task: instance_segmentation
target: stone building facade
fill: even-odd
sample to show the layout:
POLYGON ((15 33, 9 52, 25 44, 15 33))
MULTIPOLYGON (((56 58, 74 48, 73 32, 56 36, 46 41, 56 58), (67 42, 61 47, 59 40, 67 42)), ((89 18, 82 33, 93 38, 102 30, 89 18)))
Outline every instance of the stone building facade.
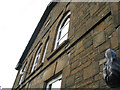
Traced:
POLYGON ((103 70, 103 65, 106 61, 105 56, 105 50, 109 48, 113 48, 119 57, 120 47, 120 43, 119 45, 120 39, 120 3, 118 2, 51 2, 47 7, 30 40, 19 61, 16 67, 16 70, 18 70, 18 73, 15 80, 13 87, 14 88, 18 89, 23 88, 54 88, 54 86, 59 85, 56 87, 65 88, 108 88, 108 87, 104 81, 102 72, 103 70))

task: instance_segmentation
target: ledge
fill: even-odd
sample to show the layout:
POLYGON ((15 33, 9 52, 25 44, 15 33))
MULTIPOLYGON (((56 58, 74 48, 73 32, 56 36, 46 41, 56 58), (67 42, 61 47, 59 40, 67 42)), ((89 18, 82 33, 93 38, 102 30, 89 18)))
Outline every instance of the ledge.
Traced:
POLYGON ((34 73, 38 71, 40 67, 41 68, 42 67, 44 63, 41 63, 36 69, 27 76, 23 82, 24 82, 31 77, 34 73))
POLYGON ((64 47, 69 41, 69 39, 66 40, 59 45, 47 58, 49 60, 51 58, 64 47))

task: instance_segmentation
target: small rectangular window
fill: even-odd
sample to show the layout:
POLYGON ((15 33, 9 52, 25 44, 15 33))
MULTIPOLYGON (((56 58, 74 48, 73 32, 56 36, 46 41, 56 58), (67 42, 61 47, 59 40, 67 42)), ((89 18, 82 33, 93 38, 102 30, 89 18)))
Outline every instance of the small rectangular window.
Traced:
POLYGON ((57 78, 53 79, 47 83, 46 90, 55 90, 55 88, 58 90, 60 90, 61 86, 62 79, 62 75, 59 75, 57 78))

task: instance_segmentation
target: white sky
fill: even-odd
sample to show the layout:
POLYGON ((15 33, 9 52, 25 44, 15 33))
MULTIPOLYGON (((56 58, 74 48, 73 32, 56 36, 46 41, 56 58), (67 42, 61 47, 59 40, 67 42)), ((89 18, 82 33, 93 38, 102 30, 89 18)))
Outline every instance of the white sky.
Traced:
POLYGON ((0 0, 0 86, 3 88, 10 88, 12 87, 15 80, 15 78, 17 74, 17 70, 15 70, 15 66, 16 66, 27 44, 30 39, 30 38, 36 27, 40 19, 43 14, 44 11, 51 0, 0 0))

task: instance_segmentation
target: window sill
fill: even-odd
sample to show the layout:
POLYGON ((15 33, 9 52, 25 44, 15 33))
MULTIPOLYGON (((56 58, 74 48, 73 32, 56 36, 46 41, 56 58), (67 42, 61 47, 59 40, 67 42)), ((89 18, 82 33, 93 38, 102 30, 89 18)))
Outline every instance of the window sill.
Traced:
POLYGON ((38 71, 40 67, 42 67, 44 63, 41 63, 33 72, 29 72, 31 73, 26 77, 24 81, 30 78, 34 73, 38 71))
POLYGON ((47 58, 49 60, 51 58, 64 47, 69 41, 69 39, 68 39, 64 41, 51 53, 47 58))

